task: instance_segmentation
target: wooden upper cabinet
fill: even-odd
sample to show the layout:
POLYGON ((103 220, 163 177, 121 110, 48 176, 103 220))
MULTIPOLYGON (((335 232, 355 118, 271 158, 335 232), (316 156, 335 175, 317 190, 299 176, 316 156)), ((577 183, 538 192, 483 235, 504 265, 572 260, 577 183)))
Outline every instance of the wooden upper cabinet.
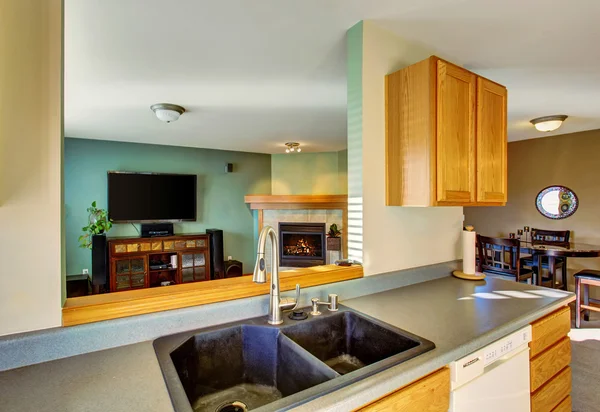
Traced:
POLYGON ((438 59, 437 64, 437 129, 436 136, 437 158, 437 203, 451 202, 469 203, 475 201, 475 114, 476 90, 476 76, 472 73, 459 67, 438 59))
POLYGON ((506 117, 507 101, 507 92, 506 88, 481 77, 477 79, 477 120, 476 137, 477 159, 477 202, 485 203, 492 202, 500 202, 505 203, 507 199, 507 121, 506 117))
POLYGON ((507 166, 506 115, 507 92, 504 87, 432 55, 427 59, 386 76, 386 204, 392 206, 448 206, 505 205, 507 184, 506 173, 507 166))

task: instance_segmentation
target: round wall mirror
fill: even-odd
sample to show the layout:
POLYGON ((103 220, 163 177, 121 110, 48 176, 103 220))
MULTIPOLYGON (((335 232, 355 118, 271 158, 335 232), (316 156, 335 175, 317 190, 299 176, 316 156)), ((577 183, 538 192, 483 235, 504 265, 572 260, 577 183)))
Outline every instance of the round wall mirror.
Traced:
POLYGON ((574 214, 578 207, 578 199, 575 193, 565 186, 550 186, 539 192, 536 198, 536 207, 539 212, 546 217, 552 219, 564 219, 574 214))

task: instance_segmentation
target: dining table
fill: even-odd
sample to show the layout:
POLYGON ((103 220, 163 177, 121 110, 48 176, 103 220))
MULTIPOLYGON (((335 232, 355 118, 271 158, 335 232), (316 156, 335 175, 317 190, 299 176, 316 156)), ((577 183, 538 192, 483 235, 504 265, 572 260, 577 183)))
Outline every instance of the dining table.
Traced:
MULTIPOLYGON (((520 240, 520 252, 532 255, 533 262, 534 266, 541 268, 541 263, 542 257, 548 257, 548 276, 545 281, 542 277, 541 269, 538 270, 539 274, 536 277, 536 284, 543 287, 545 283, 552 282, 550 286, 554 288, 557 286, 556 277, 556 259, 572 257, 575 258, 596 258, 600 257, 600 245, 595 245, 577 242, 566 242, 559 244, 547 244, 533 243, 530 241, 520 240)), ((562 284, 557 284, 561 288, 567 291, 567 284, 566 267, 564 267, 563 280, 562 284)))

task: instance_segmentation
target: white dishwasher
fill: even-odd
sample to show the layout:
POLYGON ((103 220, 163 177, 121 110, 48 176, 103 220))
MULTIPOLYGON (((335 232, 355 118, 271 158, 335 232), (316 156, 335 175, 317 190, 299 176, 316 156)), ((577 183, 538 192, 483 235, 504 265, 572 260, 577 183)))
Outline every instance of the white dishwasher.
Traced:
POLYGON ((530 411, 530 392, 529 349, 528 344, 531 340, 531 325, 520 330, 495 342, 484 348, 450 364, 451 374, 451 395, 449 412, 526 412, 530 411))

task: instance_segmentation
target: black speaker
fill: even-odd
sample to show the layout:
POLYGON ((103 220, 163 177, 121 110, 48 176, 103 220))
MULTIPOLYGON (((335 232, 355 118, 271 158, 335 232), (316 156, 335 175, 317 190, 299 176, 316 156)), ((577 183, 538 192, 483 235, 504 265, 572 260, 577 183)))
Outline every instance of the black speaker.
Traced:
POLYGON ((225 170, 226 173, 232 173, 233 171, 233 164, 231 163, 226 163, 225 170))
POLYGON ((239 277, 243 275, 243 266, 242 262, 234 260, 229 260, 224 262, 225 270, 224 278, 225 277, 226 278, 239 277))
POLYGON ((222 279, 224 277, 223 236, 223 231, 219 229, 206 229, 206 233, 210 235, 210 280, 218 279, 222 279))
POLYGON ((108 266, 107 262, 108 258, 107 239, 105 235, 93 235, 92 238, 92 285, 98 287, 106 285, 108 286, 109 281, 108 276, 108 266))
POLYGON ((142 237, 173 236, 173 223, 153 223, 151 224, 141 224, 142 237))

